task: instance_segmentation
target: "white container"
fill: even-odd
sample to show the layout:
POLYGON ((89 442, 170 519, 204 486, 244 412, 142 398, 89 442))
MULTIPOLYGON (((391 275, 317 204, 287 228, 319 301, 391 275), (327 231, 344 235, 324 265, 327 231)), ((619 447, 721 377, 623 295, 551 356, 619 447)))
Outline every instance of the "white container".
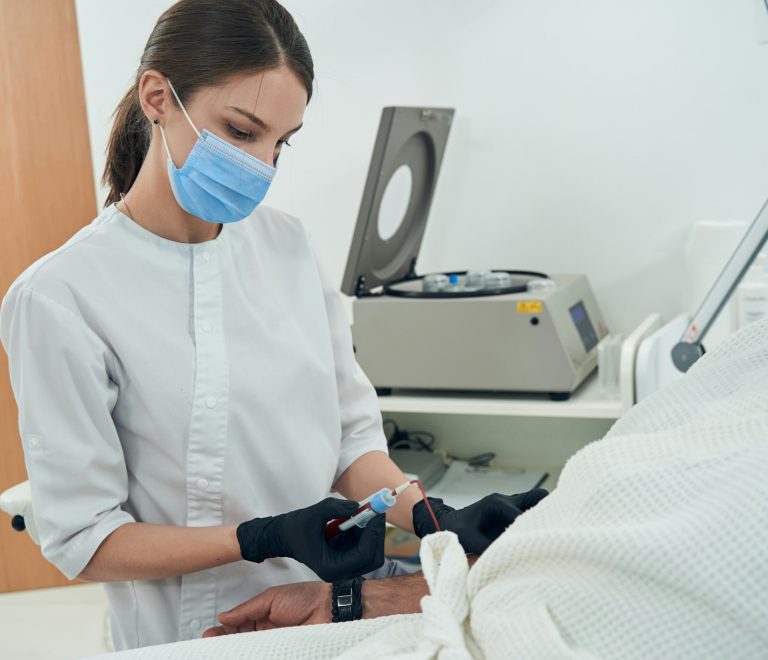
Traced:
POLYGON ((597 347, 598 367, 598 378, 600 389, 601 398, 615 399, 619 397, 620 391, 620 372, 621 352, 623 344, 623 336, 610 334, 603 338, 599 343, 597 347))
POLYGON ((751 323, 762 319, 768 316, 768 276, 763 265, 764 260, 758 259, 756 265, 752 266, 739 286, 736 292, 739 328, 742 328, 751 323))

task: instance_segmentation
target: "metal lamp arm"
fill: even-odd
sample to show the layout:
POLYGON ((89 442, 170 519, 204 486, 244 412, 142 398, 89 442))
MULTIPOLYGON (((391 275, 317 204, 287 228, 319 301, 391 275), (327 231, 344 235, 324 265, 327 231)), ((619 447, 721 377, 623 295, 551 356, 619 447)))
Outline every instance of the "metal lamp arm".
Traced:
POLYGON ((674 365, 680 372, 686 372, 704 353, 702 341, 725 306, 735 290, 768 240, 768 199, 761 209, 712 287, 693 316, 690 324, 680 341, 673 349, 671 354, 674 365))

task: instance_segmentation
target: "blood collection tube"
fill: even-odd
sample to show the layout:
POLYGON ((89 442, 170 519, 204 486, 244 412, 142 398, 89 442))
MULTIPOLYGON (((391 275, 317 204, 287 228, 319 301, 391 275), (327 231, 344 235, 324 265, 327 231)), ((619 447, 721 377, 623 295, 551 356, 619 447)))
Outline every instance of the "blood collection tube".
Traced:
POLYGON ((335 519, 328 522, 325 528, 325 539, 330 539, 356 526, 361 528, 366 526, 369 521, 376 516, 385 513, 395 505, 397 496, 411 485, 406 483, 394 489, 383 488, 361 502, 361 506, 350 517, 335 519))

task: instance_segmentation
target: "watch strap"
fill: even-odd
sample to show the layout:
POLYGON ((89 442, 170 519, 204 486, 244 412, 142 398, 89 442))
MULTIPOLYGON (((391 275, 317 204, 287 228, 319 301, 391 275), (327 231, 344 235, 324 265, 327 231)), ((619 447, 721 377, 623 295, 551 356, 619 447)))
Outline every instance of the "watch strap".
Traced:
POLYGON ((361 577, 356 577, 352 579, 334 582, 332 586, 332 597, 331 610, 333 622, 340 622, 357 620, 362 618, 362 583, 365 578, 361 577))

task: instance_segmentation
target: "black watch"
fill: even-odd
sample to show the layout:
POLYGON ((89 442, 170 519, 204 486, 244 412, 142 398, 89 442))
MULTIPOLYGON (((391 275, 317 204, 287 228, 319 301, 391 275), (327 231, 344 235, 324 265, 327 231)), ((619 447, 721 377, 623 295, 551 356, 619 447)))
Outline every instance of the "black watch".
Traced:
POLYGON ((340 622, 358 620, 362 618, 362 597, 361 593, 363 577, 356 577, 356 578, 334 582, 332 586, 332 600, 331 604, 332 622, 340 622))

